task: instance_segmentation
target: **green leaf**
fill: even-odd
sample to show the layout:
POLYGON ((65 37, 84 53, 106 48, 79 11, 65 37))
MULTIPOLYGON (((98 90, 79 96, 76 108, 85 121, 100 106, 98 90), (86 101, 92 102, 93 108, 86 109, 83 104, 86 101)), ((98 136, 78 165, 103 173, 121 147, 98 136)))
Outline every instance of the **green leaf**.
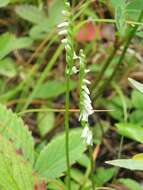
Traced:
POLYGON ((37 120, 38 124, 38 128, 41 136, 43 137, 44 136, 49 132, 50 132, 54 125, 55 117, 54 118, 54 113, 52 112, 40 112, 38 115, 37 120))
POLYGON ((130 159, 119 159, 117 160, 108 161, 105 163, 112 165, 128 169, 133 170, 141 170, 142 172, 143 168, 143 161, 130 159))
POLYGON ((115 173, 115 168, 112 168, 106 169, 102 167, 98 168, 96 171, 96 175, 95 173, 94 178, 96 186, 102 187, 100 186, 102 186, 110 180, 111 180, 115 173))
POLYGON ((132 139, 137 141, 141 143, 143 143, 143 127, 142 127, 139 125, 131 123, 119 123, 117 124, 116 124, 118 131, 118 133, 124 136, 132 139))
POLYGON ((133 87, 143 94, 143 84, 142 84, 139 82, 131 78, 128 78, 129 82, 133 85, 133 87))
POLYGON ((140 111, 143 110, 143 94, 142 94, 138 91, 137 90, 133 90, 131 94, 131 101, 133 105, 134 108, 140 109, 140 111))
POLYGON ((42 9, 41 11, 38 7, 30 5, 19 5, 21 6, 17 6, 15 10, 18 15, 22 18, 35 24, 39 24, 45 20, 47 19, 46 15, 42 9))
POLYGON ((15 66, 15 62, 11 59, 10 58, 6 58, 2 60, 0 60, 0 75, 1 75, 11 78, 16 76, 17 72, 17 70, 15 66))
POLYGON ((130 2, 127 4, 127 11, 129 18, 135 20, 136 21, 140 13, 140 12, 143 8, 143 1, 141 0, 134 0, 130 2))
POLYGON ((0 7, 6 7, 4 6, 9 5, 7 4, 11 1, 9 0, 0 0, 0 7))
MULTIPOLYGON (((40 173, 39 174, 46 178, 47 180, 50 179, 56 178, 62 175, 62 173, 66 171, 66 162, 65 143, 65 133, 62 133, 62 134, 54 138, 41 152, 36 162, 35 167, 36 171, 40 173)), ((85 146, 81 138, 81 130, 77 129, 76 130, 72 130, 70 131, 69 140, 69 150, 70 164, 72 164, 76 162, 81 156, 84 150, 85 150, 85 146)))
POLYGON ((125 22, 126 18, 126 13, 125 15, 126 11, 126 7, 125 2, 123 3, 124 2, 121 3, 117 6, 115 10, 115 14, 116 24, 117 28, 122 36, 125 35, 126 26, 125 22))
POLYGON ((25 126, 21 118, 17 117, 17 115, 12 112, 13 111, 7 109, 5 106, 1 105, 0 106, 0 134, 7 138, 9 140, 11 140, 17 149, 18 151, 22 152, 23 156, 27 159, 32 163, 34 162, 34 141, 31 135, 31 134, 28 129, 27 126, 25 126))
POLYGON ((49 9, 49 15, 51 22, 52 20, 53 25, 57 25, 63 18, 62 11, 64 8, 64 1, 54 0, 53 1, 52 5, 49 9))
POLYGON ((116 8, 117 7, 124 2, 122 1, 124 0, 110 0, 111 4, 116 8))
POLYGON ((4 34, 0 36, 0 59, 4 58, 7 55, 12 51, 16 49, 19 49, 28 47, 32 44, 32 40, 30 38, 26 37, 17 38, 13 35, 9 33, 4 33, 4 34))
MULTIPOLYGON (((44 99, 56 97, 65 92, 66 90, 66 85, 65 81, 64 81, 53 80, 49 81, 44 84, 42 84, 38 92, 36 93, 35 98, 42 98, 44 99)), ((76 87, 76 83, 73 81, 71 81, 70 84, 70 90, 72 90, 76 87)))
POLYGON ((122 178, 118 180, 119 182, 123 184, 131 190, 142 190, 142 188, 140 184, 134 180, 129 178, 122 178))
POLYGON ((6 190, 11 190, 9 189, 18 190, 33 190, 34 182, 34 178, 32 174, 33 173, 32 169, 32 165, 30 165, 27 161, 23 160, 22 156, 19 154, 17 152, 14 147, 14 144, 10 141, 1 136, 0 137, 0 185, 1 189, 6 190))

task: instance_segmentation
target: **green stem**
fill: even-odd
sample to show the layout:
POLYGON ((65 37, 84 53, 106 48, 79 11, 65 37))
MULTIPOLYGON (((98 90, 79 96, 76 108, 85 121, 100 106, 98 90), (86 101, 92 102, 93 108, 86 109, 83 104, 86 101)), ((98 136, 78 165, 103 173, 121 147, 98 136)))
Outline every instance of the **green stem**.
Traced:
POLYGON ((93 155, 92 146, 89 146, 88 151, 89 149, 89 153, 91 164, 91 177, 92 185, 92 189, 95 190, 94 176, 94 164, 93 155))
POLYGON ((65 118, 65 144, 66 156, 67 172, 67 182, 68 190, 71 190, 70 175, 70 164, 69 149, 69 116, 70 100, 70 75, 66 73, 66 103, 65 118))
MULTIPOLYGON (((137 30, 138 26, 137 24, 130 32, 125 45, 123 49, 122 53, 113 71, 109 79, 105 81, 105 82, 98 91, 98 92, 94 97, 94 101, 98 100, 97 99, 106 88, 107 87, 108 87, 110 83, 116 74, 116 71, 117 73, 119 67, 122 63, 124 59, 126 52, 131 42, 131 41, 135 34, 137 30)), ((143 10, 142 10, 138 19, 138 23, 139 22, 142 20, 143 16, 143 10)))

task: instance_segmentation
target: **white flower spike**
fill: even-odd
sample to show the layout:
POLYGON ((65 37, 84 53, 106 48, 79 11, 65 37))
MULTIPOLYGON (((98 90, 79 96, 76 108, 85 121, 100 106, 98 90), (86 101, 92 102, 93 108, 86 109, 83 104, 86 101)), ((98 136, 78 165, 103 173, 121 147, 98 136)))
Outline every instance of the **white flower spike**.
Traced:
POLYGON ((80 120, 82 125, 84 128, 81 137, 84 138, 85 141, 87 145, 93 145, 93 141, 92 132, 89 127, 88 122, 88 117, 92 114, 94 113, 93 108, 91 104, 91 100, 89 96, 90 92, 87 86, 89 83, 90 85, 90 81, 84 78, 87 72, 88 74, 89 70, 85 69, 85 56, 82 50, 81 49, 79 60, 80 58, 80 111, 79 122, 80 120))
POLYGON ((84 128, 82 132, 81 137, 83 138, 87 145, 93 145, 93 140, 92 133, 88 126, 84 127, 84 128))

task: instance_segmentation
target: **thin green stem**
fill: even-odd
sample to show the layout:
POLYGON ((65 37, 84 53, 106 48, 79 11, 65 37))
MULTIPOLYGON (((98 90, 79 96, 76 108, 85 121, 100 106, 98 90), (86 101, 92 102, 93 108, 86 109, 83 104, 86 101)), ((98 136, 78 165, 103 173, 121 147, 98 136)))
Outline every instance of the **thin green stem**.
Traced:
MULTIPOLYGON (((122 63, 124 59, 126 52, 131 42, 131 41, 135 34, 137 30, 138 26, 137 24, 136 26, 134 26, 132 30, 131 30, 129 34, 126 42, 121 55, 111 75, 109 79, 105 81, 105 82, 98 91, 98 92, 94 97, 94 101, 98 100, 97 99, 106 88, 108 86, 109 86, 110 83, 116 74, 116 71, 117 73, 119 67, 122 63)), ((143 10, 142 10, 138 19, 138 23, 139 22, 142 20, 143 16, 143 10)))
POLYGON ((65 76, 66 80, 66 104, 65 119, 65 144, 66 156, 67 172, 67 182, 68 190, 71 190, 70 174, 70 164, 69 149, 69 116, 70 100, 70 75, 66 73, 66 78, 65 76))
POLYGON ((89 153, 91 164, 91 176, 92 186, 92 190, 95 190, 94 175, 94 166, 93 153, 92 146, 90 146, 88 147, 89 153))

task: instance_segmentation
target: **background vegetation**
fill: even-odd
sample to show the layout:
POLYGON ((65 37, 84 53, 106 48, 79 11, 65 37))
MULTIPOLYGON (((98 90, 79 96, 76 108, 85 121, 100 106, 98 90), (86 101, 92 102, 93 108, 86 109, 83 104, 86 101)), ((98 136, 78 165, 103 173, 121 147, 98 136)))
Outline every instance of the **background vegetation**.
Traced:
MULTIPOLYGON (((95 189, 100 190, 143 190, 143 174, 143 156, 142 152, 143 148, 143 95, 136 90, 143 92, 143 88, 141 84, 131 79, 129 84, 128 78, 133 78, 138 81, 143 82, 143 59, 142 55, 143 45, 143 0, 72 0, 71 7, 74 23, 74 40, 76 52, 79 52, 80 48, 84 49, 86 55, 87 67, 90 71, 87 76, 91 83, 90 89, 91 93, 92 104, 95 110, 94 114, 89 119, 89 123, 93 132, 93 148, 94 174, 92 179, 90 173, 92 169, 90 163, 87 148, 82 141, 81 136, 82 127, 79 121, 79 79, 77 75, 72 76, 70 82, 70 113, 69 152, 71 164, 71 190, 92 190, 91 179, 94 181, 95 189), (114 159, 110 164, 123 167, 119 169, 104 162, 114 159)), ((64 0, 0 0, 0 118, 0 189, 5 190, 64 190, 68 189, 67 185, 64 125, 65 99, 66 88, 65 73, 66 62, 65 57, 65 50, 58 32, 57 25, 63 21, 62 11, 64 8, 64 0), (12 108, 13 112, 8 108, 12 108)), ((75 60, 75 65, 78 64, 75 60)))

